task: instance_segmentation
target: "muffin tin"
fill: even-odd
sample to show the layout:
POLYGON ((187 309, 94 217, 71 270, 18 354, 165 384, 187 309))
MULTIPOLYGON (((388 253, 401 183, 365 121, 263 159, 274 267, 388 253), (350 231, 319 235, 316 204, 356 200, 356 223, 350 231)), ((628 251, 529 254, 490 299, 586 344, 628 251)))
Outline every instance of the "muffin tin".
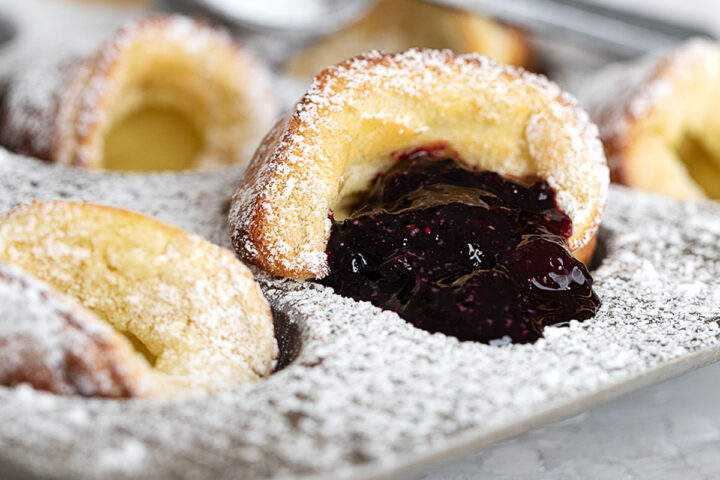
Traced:
MULTIPOLYGON (((554 420, 564 418, 617 396, 720 359, 720 260, 718 256, 720 206, 714 203, 684 204, 612 186, 598 250, 592 266, 596 289, 604 304, 594 320, 545 329, 545 338, 532 345, 492 346, 468 342, 415 329, 395 314, 339 296, 321 285, 276 279, 260 271, 254 272, 275 312, 277 333, 282 352, 279 370, 264 381, 211 397, 177 401, 107 400, 59 397, 25 388, 0 388, 0 462, 1 471, 47 478, 221 477, 266 478, 391 478, 430 462, 473 449, 554 420)), ((211 173, 127 174, 83 171, 50 165, 0 150, 0 213, 32 199, 77 199, 129 208, 198 233, 223 246, 229 246, 227 211, 231 194, 242 173, 240 168, 211 173)))

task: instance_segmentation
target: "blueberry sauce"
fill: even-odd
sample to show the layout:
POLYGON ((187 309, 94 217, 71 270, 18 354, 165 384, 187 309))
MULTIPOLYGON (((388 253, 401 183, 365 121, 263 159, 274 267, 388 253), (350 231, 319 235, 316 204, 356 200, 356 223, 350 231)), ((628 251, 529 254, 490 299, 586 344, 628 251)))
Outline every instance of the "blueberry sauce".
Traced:
POLYGON ((320 281, 342 295, 371 302, 378 307, 394 311, 418 328, 454 336, 459 339, 489 343, 493 341, 533 342, 542 336, 543 326, 591 318, 599 306, 599 300, 592 288, 592 279, 584 265, 569 253, 566 240, 572 233, 572 220, 558 209, 553 189, 543 180, 514 181, 492 172, 472 170, 453 158, 437 159, 429 152, 419 151, 401 158, 396 165, 377 179, 366 199, 349 219, 334 222, 327 250, 330 274, 320 281))

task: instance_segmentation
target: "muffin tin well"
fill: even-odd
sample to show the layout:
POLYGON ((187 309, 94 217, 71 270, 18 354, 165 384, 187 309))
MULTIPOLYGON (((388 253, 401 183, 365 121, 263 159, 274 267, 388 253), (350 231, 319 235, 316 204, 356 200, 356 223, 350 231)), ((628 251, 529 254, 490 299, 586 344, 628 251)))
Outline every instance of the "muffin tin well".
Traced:
MULTIPOLYGON (((554 419, 562 418, 626 392, 716 360, 720 355, 720 263, 716 251, 720 236, 716 220, 720 212, 716 204, 682 204, 613 186, 601 236, 603 259, 594 272, 596 289, 604 304, 595 319, 545 331, 545 338, 532 345, 487 346, 417 330, 394 314, 340 296, 317 284, 278 279, 256 270, 256 276, 274 309, 285 366, 265 380, 219 395, 183 401, 108 401, 53 396, 26 388, 0 388, 0 450, 2 458, 33 474, 60 478, 131 477, 142 474, 154 477, 228 476, 241 472, 249 478, 275 478, 290 475, 318 478, 364 478, 370 474, 382 477, 429 460, 474 448, 554 419)), ((130 208, 196 232, 221 245, 228 245, 227 203, 242 171, 147 175, 92 172, 56 166, 0 151, 0 213, 31 199, 78 199, 130 208)))

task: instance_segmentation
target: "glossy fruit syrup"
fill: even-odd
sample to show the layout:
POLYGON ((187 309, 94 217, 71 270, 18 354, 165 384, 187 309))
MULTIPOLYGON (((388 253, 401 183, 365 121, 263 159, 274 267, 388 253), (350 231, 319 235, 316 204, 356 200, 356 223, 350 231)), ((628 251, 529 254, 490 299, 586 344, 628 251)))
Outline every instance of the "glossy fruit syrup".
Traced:
POLYGON ((327 250, 331 274, 319 281, 342 295, 371 302, 378 307, 394 311, 418 328, 479 342, 532 342, 542 336, 544 326, 593 317, 599 306, 599 300, 592 288, 592 279, 585 266, 569 253, 566 240, 572 233, 571 219, 557 208, 554 190, 543 180, 515 181, 492 172, 469 169, 454 158, 438 159, 422 151, 401 158, 396 165, 377 179, 365 202, 349 219, 334 223, 327 250))

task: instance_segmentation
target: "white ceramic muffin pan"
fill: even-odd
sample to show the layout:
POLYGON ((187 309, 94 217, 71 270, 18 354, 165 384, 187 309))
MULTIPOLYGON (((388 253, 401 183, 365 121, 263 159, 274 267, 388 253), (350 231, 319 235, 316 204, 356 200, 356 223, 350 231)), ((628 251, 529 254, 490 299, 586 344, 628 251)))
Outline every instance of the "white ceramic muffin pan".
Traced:
MULTIPOLYGON (((545 423, 571 415, 620 395, 720 359, 720 206, 712 203, 686 205, 612 186, 594 266, 595 289, 604 303, 595 319, 561 328, 546 328, 545 338, 532 345, 492 346, 470 343, 416 329, 392 313, 336 295, 329 289, 315 284, 274 279, 261 272, 255 273, 275 311, 284 366, 265 381, 207 398, 177 401, 122 401, 59 397, 25 388, 0 388, 0 472, 51 478, 324 478, 331 479, 390 478, 429 462, 468 451, 545 423)), ((229 245, 228 204, 242 171, 148 175, 87 172, 50 165, 0 150, 0 214, 30 199, 78 199, 130 208, 198 233, 219 244, 229 245)))

